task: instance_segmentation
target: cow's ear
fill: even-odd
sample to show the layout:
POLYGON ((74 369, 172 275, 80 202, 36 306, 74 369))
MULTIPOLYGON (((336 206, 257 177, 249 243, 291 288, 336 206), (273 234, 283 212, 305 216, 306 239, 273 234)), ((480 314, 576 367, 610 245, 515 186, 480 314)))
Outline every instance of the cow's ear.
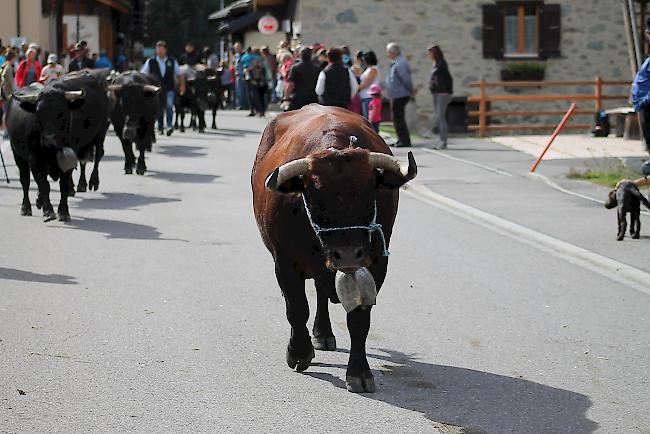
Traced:
POLYGON ((277 168, 268 176, 266 180, 265 185, 268 190, 276 192, 282 194, 302 194, 305 190, 305 185, 303 181, 302 176, 296 176, 288 179, 280 184, 278 182, 279 168, 277 168))
POLYGON ((20 107, 27 112, 34 113, 35 113, 36 109, 36 103, 32 102, 20 102, 20 107))
POLYGON ((382 189, 398 189, 408 181, 406 178, 394 172, 391 172, 380 169, 375 169, 376 179, 376 187, 382 189))
POLYGON ((69 109, 72 110, 77 110, 81 108, 85 103, 85 98, 81 98, 69 101, 68 100, 69 109))

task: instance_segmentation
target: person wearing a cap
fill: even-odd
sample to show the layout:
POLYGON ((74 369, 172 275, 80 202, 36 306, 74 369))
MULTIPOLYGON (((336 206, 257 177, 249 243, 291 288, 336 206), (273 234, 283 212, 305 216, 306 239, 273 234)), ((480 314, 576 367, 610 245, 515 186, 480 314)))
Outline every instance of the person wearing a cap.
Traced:
MULTIPOLYGON (((156 43, 156 56, 152 58, 147 59, 143 65, 140 72, 151 76, 159 82, 162 89, 160 93, 163 105, 166 109, 167 135, 170 136, 173 132, 173 112, 176 92, 175 91, 176 83, 178 80, 180 96, 185 94, 185 81, 180 69, 178 62, 172 57, 167 55, 167 47, 166 42, 161 40, 156 43)), ((159 132, 163 132, 163 115, 161 110, 158 121, 159 132)))
POLYGON ((78 71, 84 69, 89 68, 91 69, 95 67, 94 62, 89 58, 87 56, 88 49, 87 48, 87 44, 85 41, 81 41, 75 44, 74 51, 74 58, 69 65, 68 72, 78 71))
POLYGON ((51 81, 59 78, 63 75, 64 71, 62 65, 58 64, 58 58, 56 54, 52 53, 48 55, 47 61, 47 65, 43 67, 39 80, 41 83, 46 84, 51 81))
POLYGON ((376 132, 379 132, 379 127, 382 120, 382 105, 381 88, 379 84, 373 84, 369 87, 368 94, 371 98, 370 102, 368 104, 368 114, 367 118, 373 126, 376 132))
POLYGON ((17 88, 22 88, 38 81, 41 75, 42 70, 42 66, 37 59, 37 49, 33 47, 27 49, 26 58, 22 61, 21 61, 17 69, 15 79, 17 88))

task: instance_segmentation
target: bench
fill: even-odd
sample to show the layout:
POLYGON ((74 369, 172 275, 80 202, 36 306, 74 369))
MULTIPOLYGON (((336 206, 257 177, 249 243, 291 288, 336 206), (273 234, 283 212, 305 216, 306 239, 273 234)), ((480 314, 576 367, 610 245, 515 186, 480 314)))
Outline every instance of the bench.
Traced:
POLYGON ((614 117, 615 133, 616 137, 622 137, 628 140, 640 140, 640 134, 638 116, 633 107, 620 107, 604 111, 610 118, 614 117))

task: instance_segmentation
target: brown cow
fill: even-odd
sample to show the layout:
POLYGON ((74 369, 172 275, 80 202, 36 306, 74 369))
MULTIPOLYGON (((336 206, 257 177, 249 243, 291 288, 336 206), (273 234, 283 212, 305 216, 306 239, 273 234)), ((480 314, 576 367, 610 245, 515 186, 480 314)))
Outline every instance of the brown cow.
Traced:
MULTIPOLYGON (((301 109, 279 115, 265 128, 252 171, 253 204, 256 220, 264 242, 274 258, 276 277, 285 298, 287 317, 291 327, 291 336, 287 349, 287 364, 301 372, 308 368, 315 355, 314 350, 336 350, 336 343, 329 318, 328 299, 338 303, 335 287, 336 270, 351 273, 367 266, 379 290, 384 281, 388 265, 387 250, 398 206, 399 187, 416 176, 417 168, 411 152, 408 167, 393 156, 386 144, 365 119, 358 115, 343 109, 312 104, 301 109), (317 294, 317 306, 312 342, 306 325, 309 315, 304 280, 314 278, 317 294)), ((370 307, 360 307, 347 314, 347 323, 351 339, 351 348, 346 377, 347 389, 353 392, 375 392, 375 383, 366 358, 365 342, 370 326, 370 307)))

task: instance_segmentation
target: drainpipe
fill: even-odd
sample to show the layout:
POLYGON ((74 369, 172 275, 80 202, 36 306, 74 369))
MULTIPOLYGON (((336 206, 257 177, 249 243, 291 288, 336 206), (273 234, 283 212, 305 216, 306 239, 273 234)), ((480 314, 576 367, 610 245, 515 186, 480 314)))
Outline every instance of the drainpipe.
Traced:
POLYGON ((16 22, 17 32, 17 36, 20 36, 21 34, 21 23, 20 4, 20 0, 16 0, 16 22))
POLYGON ((79 42, 80 38, 80 0, 76 0, 76 42, 79 42))

